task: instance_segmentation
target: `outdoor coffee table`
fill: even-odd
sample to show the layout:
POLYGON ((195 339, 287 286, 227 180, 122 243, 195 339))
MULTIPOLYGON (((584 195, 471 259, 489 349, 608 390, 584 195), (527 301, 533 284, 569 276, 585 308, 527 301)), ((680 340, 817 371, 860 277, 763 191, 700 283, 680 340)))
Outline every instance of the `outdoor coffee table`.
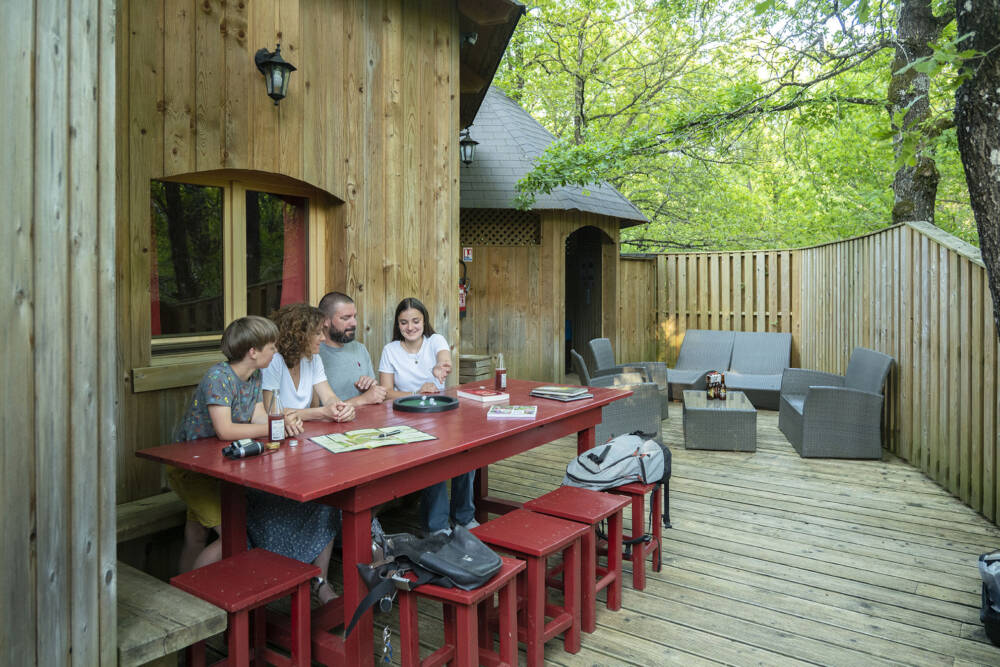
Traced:
POLYGON ((740 451, 756 451, 756 410, 743 392, 737 391, 728 392, 726 400, 708 400, 705 390, 684 390, 683 395, 683 424, 685 449, 698 449, 740 451))

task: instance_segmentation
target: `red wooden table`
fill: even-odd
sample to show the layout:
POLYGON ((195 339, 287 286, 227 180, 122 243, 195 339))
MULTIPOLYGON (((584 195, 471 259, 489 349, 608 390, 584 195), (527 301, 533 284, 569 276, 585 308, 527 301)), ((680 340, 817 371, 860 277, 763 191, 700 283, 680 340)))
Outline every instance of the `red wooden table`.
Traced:
MULTIPOLYGON (((236 461, 226 460, 220 452, 225 442, 211 438, 156 447, 137 452, 139 456, 215 477, 222 481, 222 535, 224 556, 246 549, 246 515, 245 488, 253 488, 300 501, 321 501, 343 510, 342 534, 344 595, 314 616, 313 629, 342 624, 345 609, 351 614, 367 591, 353 564, 371 562, 370 520, 372 507, 475 469, 481 469, 481 483, 477 483, 477 510, 503 512, 517 504, 487 497, 486 466, 575 432, 580 451, 594 446, 594 426, 601 422, 601 407, 629 395, 629 391, 592 387, 593 398, 566 403, 528 396, 530 390, 545 383, 509 380, 511 405, 538 405, 535 420, 486 420, 489 405, 461 399, 459 408, 448 412, 424 414, 393 411, 391 402, 360 408, 353 423, 308 422, 296 448, 285 445, 274 453, 236 461), (436 440, 347 453, 333 454, 310 441, 309 437, 326 433, 406 424, 435 436, 436 440)), ((327 664, 372 665, 374 660, 372 616, 369 610, 346 641, 328 632, 313 632, 313 659, 327 664)), ((454 387, 443 393, 454 395, 454 387)))

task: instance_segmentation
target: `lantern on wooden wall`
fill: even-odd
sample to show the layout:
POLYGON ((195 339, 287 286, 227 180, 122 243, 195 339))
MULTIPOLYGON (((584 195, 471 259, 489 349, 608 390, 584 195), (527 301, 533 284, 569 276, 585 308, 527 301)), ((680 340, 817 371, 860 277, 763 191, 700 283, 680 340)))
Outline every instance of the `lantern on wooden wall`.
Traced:
POLYGON ((286 96, 291 72, 296 71, 296 67, 284 60, 280 54, 280 42, 273 53, 264 48, 258 50, 255 55, 255 64, 264 76, 267 94, 273 99, 275 106, 286 96))
POLYGON ((468 167, 473 162, 475 154, 476 147, 479 143, 471 138, 468 126, 460 132, 460 161, 468 167))

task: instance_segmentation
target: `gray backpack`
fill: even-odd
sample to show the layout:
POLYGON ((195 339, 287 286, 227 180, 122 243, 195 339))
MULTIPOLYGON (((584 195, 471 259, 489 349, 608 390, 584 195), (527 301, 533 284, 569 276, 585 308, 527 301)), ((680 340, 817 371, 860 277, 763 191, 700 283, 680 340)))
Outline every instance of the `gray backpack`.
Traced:
POLYGON ((665 476, 665 465, 663 449, 655 440, 648 440, 636 434, 629 434, 615 437, 603 445, 595 447, 581 454, 571 461, 567 467, 563 485, 580 487, 599 491, 635 482, 646 484, 662 482, 665 476))

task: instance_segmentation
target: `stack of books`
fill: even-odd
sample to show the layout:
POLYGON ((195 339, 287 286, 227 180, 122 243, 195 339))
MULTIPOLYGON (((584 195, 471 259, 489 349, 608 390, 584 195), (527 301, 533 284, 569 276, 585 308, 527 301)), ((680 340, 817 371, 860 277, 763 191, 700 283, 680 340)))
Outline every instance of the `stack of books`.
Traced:
POLYGON ((488 355, 459 355, 459 379, 460 383, 472 382, 490 380, 493 378, 492 358, 488 355))
POLYGON ((532 396, 551 399, 565 402, 579 400, 593 397, 586 387, 559 385, 537 387, 529 393, 532 396))
POLYGON ((505 392, 495 390, 482 387, 459 389, 457 392, 458 397, 481 402, 492 402, 501 401, 509 399, 509 394, 505 392))

